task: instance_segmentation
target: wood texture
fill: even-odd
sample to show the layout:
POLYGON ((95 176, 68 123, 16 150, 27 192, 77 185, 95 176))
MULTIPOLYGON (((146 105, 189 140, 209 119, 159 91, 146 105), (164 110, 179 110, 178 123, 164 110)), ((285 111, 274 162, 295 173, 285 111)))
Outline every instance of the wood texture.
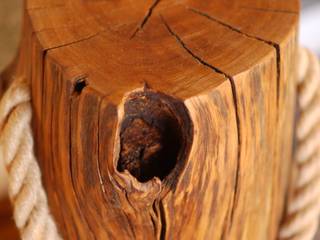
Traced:
POLYGON ((295 57, 297 46, 298 1, 245 0, 219 1, 174 0, 152 1, 25 0, 23 38, 15 72, 31 80, 34 116, 33 122, 37 156, 41 167, 50 207, 63 237, 70 239, 275 239, 285 203, 290 175, 295 106, 295 57))
POLYGON ((8 198, 2 198, 0 201, 0 239, 3 240, 7 239, 14 240, 18 240, 19 238, 19 236, 17 228, 15 226, 12 216, 12 210, 11 205, 8 198))

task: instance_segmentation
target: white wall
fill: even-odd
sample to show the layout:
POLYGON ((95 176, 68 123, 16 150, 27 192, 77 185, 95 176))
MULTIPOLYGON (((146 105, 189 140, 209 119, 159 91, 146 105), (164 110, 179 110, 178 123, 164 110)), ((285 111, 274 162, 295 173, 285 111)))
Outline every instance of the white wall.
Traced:
POLYGON ((307 47, 316 52, 320 57, 320 0, 314 0, 312 1, 309 0, 305 1, 304 6, 302 10, 300 24, 300 42, 302 45, 307 47))

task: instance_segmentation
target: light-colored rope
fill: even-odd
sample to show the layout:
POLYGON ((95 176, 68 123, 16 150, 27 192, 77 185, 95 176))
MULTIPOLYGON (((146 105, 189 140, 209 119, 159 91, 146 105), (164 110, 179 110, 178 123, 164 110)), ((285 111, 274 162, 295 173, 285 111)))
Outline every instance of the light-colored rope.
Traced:
POLYGON ((30 102, 30 92, 28 84, 22 78, 16 78, 9 88, 5 93, 0 102, 0 158, 5 164, 8 170, 9 184, 8 189, 10 198, 14 207, 14 219, 23 240, 60 240, 58 232, 52 217, 49 212, 46 195, 41 182, 41 173, 33 151, 33 139, 31 126, 30 124, 32 113, 30 102))
POLYGON ((320 206, 320 66, 319 61, 316 56, 306 49, 301 48, 299 52, 298 94, 298 102, 300 110, 300 116, 298 116, 296 134, 297 148, 294 155, 294 161, 296 162, 298 170, 293 187, 293 195, 290 199, 287 205, 285 220, 280 229, 279 235, 279 239, 292 240, 312 240, 316 233, 319 224, 320 206))

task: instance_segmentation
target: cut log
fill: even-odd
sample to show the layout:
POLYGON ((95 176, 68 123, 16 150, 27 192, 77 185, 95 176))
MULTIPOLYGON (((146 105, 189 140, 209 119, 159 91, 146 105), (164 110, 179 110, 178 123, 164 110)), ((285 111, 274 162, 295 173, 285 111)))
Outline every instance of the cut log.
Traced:
POLYGON ((74 0, 25 0, 23 37, 19 54, 12 74, 25 76, 31 83, 33 110, 33 125, 37 156, 42 172, 42 176, 52 214, 64 239, 226 239, 263 240, 276 239, 289 187, 295 107, 295 58, 297 47, 297 32, 299 8, 298 0, 282 1, 257 0, 208 1, 185 0, 141 1, 118 0, 102 1, 74 0))

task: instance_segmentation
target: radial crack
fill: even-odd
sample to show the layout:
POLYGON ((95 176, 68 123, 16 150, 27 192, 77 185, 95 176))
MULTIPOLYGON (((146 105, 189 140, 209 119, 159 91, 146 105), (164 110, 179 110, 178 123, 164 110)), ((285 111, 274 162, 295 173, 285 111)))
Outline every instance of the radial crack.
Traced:
POLYGON ((145 16, 138 27, 136 29, 130 38, 130 39, 134 38, 139 31, 142 30, 145 25, 152 15, 153 11, 160 1, 161 0, 154 0, 154 1, 148 10, 145 16))
POLYGON ((193 8, 188 8, 188 9, 196 14, 197 14, 217 23, 227 28, 244 36, 248 38, 256 40, 268 45, 274 48, 276 52, 276 58, 277 78, 277 104, 279 107, 280 91, 280 78, 281 68, 280 64, 281 62, 280 47, 277 43, 246 33, 241 31, 240 29, 233 26, 224 22, 219 19, 208 14, 193 8))
POLYGON ((240 6, 240 8, 245 9, 257 11, 267 12, 278 13, 293 14, 298 14, 298 12, 291 11, 287 10, 281 10, 277 9, 265 8, 254 7, 244 6, 240 6))
POLYGON ((211 65, 202 59, 191 51, 182 40, 170 27, 163 17, 161 15, 161 18, 163 22, 170 34, 174 37, 184 50, 188 53, 195 59, 200 63, 205 66, 213 70, 218 73, 223 75, 225 78, 229 79, 232 77, 222 71, 218 68, 214 66, 211 65))
POLYGON ((106 31, 106 29, 102 29, 104 30, 99 31, 81 39, 69 42, 54 46, 46 48, 45 50, 44 48, 44 52, 46 52, 46 53, 56 49, 61 48, 67 47, 72 45, 75 44, 82 42, 87 41, 94 38, 102 33, 106 31))
POLYGON ((231 87, 233 100, 234 104, 236 120, 237 130, 237 138, 238 144, 237 157, 236 176, 235 174, 234 189, 233 204, 231 210, 231 222, 232 220, 234 215, 234 211, 236 204, 238 200, 239 191, 240 171, 241 165, 240 167, 240 162, 241 138, 240 119, 237 98, 237 93, 235 84, 234 80, 232 76, 224 72, 220 69, 208 63, 204 60, 191 51, 183 41, 170 27, 163 17, 161 15, 161 18, 167 29, 170 33, 173 37, 174 36, 178 43, 182 46, 184 50, 200 63, 206 67, 207 67, 216 72, 223 75, 225 78, 229 80, 231 87))

